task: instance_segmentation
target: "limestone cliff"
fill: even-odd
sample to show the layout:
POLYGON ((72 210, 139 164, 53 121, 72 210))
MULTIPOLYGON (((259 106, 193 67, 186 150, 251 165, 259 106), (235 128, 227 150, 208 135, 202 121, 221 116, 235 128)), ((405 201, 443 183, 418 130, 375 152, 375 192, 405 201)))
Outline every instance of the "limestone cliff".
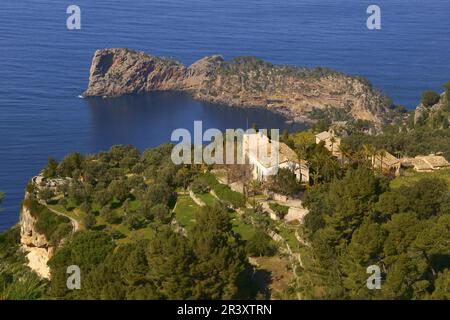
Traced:
POLYGON ((105 49, 103 50, 97 50, 93 58, 90 70, 89 85, 87 90, 85 91, 84 96, 101 96, 110 97, 133 93, 146 92, 160 90, 196 90, 202 87, 203 82, 208 79, 213 74, 216 67, 223 60, 220 56, 207 57, 195 63, 191 66, 187 68, 177 61, 147 55, 143 53, 124 49, 105 49))
POLYGON ((227 61, 219 56, 206 57, 187 67, 177 61, 153 56, 127 49, 103 49, 95 52, 90 70, 89 85, 83 96, 95 96, 112 97, 128 94, 162 90, 181 90, 191 92, 194 97, 203 101, 243 107, 267 107, 286 116, 290 120, 301 122, 311 122, 310 112, 315 109, 340 109, 353 119, 367 120, 379 125, 390 122, 393 114, 390 101, 375 90, 364 79, 348 76, 328 69, 318 68, 311 69, 286 66, 277 66, 253 57, 245 57, 227 61))
POLYGON ((28 266, 39 275, 44 278, 50 279, 50 270, 47 264, 53 253, 54 249, 44 235, 37 232, 35 227, 36 219, 31 212, 30 209, 23 205, 20 216, 21 240, 22 249, 27 253, 26 256, 28 260, 28 266))
MULTIPOLYGON (((414 123, 416 124, 420 122, 425 122, 428 120, 432 119, 437 115, 443 113, 447 107, 446 98, 445 100, 446 96, 445 93, 442 93, 440 99, 437 103, 432 106, 427 107, 421 103, 416 107, 414 114, 414 123)), ((449 121, 450 117, 447 116, 449 121)))

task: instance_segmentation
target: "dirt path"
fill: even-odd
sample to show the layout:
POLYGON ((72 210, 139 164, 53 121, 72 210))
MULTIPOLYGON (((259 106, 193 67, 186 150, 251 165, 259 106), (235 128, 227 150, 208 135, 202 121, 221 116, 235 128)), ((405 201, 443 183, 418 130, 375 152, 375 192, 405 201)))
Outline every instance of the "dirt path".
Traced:
POLYGON ((69 219, 70 219, 72 225, 73 231, 74 232, 79 231, 80 229, 79 223, 74 218, 70 217, 65 214, 54 209, 49 207, 47 207, 50 211, 58 215, 66 217, 69 219))
POLYGON ((72 227, 73 230, 71 231, 74 233, 80 230, 80 227, 78 221, 77 221, 73 218, 66 215, 65 213, 61 212, 49 207, 45 202, 39 200, 40 204, 44 205, 47 209, 56 214, 67 218, 70 220, 72 227))

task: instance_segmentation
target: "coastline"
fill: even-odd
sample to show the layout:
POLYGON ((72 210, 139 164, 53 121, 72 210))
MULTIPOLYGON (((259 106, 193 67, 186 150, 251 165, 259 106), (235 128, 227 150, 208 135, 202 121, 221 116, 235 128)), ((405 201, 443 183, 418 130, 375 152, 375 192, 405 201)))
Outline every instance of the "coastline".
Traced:
POLYGON ((317 110, 333 114, 337 114, 350 120, 358 120, 369 121, 378 127, 395 121, 401 118, 390 99, 372 88, 371 84, 364 78, 346 75, 327 68, 304 68, 272 64, 254 57, 242 57, 227 61, 221 56, 217 55, 202 58, 187 67, 175 60, 148 55, 143 52, 122 48, 96 50, 91 63, 88 86, 83 96, 119 97, 126 94, 156 91, 182 91, 187 92, 200 101, 231 106, 268 108, 295 122, 315 123, 310 114, 317 110))

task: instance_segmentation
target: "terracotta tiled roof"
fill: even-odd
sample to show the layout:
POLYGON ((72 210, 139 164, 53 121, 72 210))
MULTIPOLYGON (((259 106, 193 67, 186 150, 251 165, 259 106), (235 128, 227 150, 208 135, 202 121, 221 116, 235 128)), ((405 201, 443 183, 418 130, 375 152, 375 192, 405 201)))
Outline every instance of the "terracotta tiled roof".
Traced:
POLYGON ((376 155, 375 158, 375 164, 376 166, 380 166, 381 158, 382 158, 383 165, 383 166, 386 165, 390 167, 396 166, 396 165, 400 164, 400 160, 388 152, 384 152, 386 153, 381 157, 380 155, 376 155))
POLYGON ((280 164, 285 162, 290 161, 299 163, 299 160, 297 154, 288 146, 284 143, 280 142, 279 145, 279 162, 280 164))
POLYGON ((442 156, 431 155, 425 156, 421 155, 414 158, 403 158, 401 161, 404 166, 409 166, 413 167, 418 171, 428 171, 435 170, 443 168, 450 168, 450 163, 442 156))
POLYGON ((450 163, 442 156, 431 155, 427 156, 418 156, 415 158, 423 161, 429 164, 432 168, 437 169, 441 168, 450 167, 450 163))

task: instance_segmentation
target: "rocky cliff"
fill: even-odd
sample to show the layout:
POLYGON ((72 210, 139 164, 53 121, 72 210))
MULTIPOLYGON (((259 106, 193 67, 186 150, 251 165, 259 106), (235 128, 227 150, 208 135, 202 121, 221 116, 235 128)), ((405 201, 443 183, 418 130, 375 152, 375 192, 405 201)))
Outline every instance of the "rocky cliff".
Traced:
POLYGON ((194 97, 204 101, 235 106, 251 107, 256 106, 269 108, 284 115, 290 120, 301 122, 311 122, 310 112, 316 109, 340 109, 353 119, 367 120, 379 125, 390 121, 392 116, 391 101, 371 87, 369 83, 361 78, 348 76, 328 69, 318 68, 311 69, 286 66, 277 66, 253 57, 244 57, 225 62, 221 56, 213 56, 204 58, 187 67, 177 61, 153 56, 127 49, 103 49, 95 52, 90 70, 89 85, 83 96, 95 96, 112 97, 128 94, 162 90, 181 90, 191 92, 194 97))
POLYGON ((29 208, 24 205, 23 204, 20 216, 21 240, 22 249, 26 252, 26 256, 28 260, 28 266, 39 275, 44 278, 50 279, 50 270, 47 263, 53 254, 54 249, 44 235, 37 232, 35 227, 36 219, 31 212, 29 208))
POLYGON ((436 116, 447 117, 448 121, 450 118, 447 114, 448 114, 448 107, 446 101, 446 94, 442 93, 439 100, 436 104, 427 107, 421 103, 416 107, 414 115, 414 123, 417 124, 421 122, 429 122, 433 120, 436 116))

